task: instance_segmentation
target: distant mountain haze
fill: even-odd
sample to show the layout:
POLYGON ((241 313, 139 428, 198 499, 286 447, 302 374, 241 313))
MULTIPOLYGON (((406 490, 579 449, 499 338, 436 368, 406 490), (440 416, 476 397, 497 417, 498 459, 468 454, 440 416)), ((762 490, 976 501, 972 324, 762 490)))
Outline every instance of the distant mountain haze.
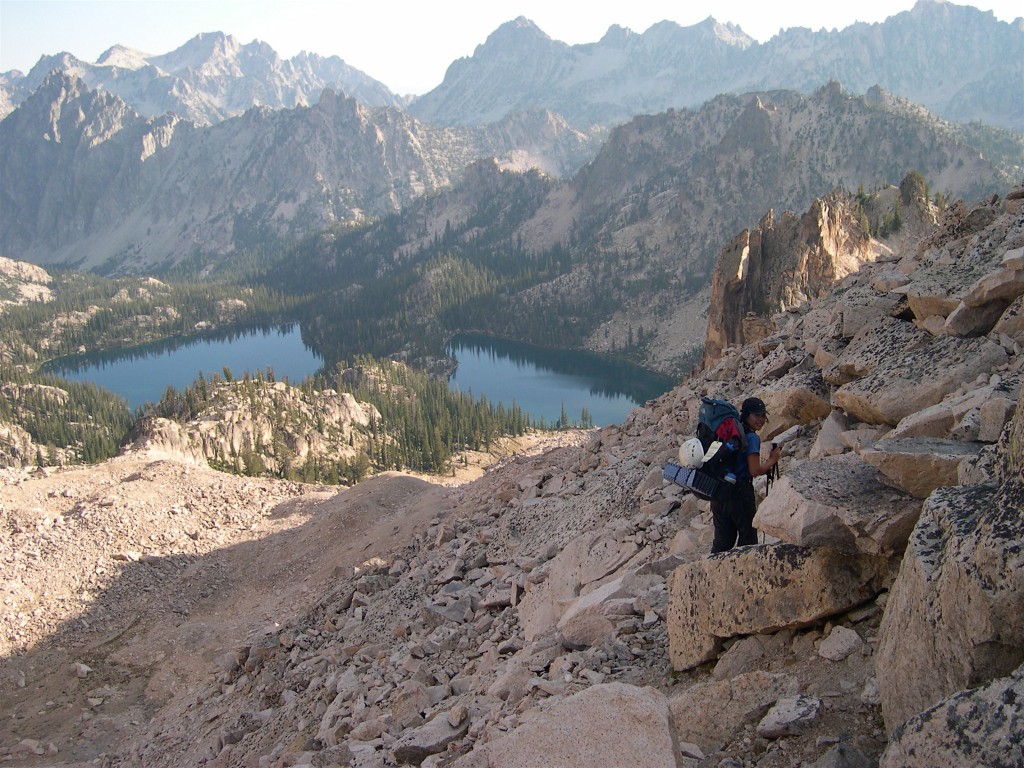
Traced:
POLYGON ((636 115, 697 106, 718 94, 785 89, 810 92, 833 79, 860 94, 875 85, 909 99, 952 121, 979 121, 1019 131, 1024 130, 1024 18, 1002 23, 989 12, 936 0, 920 0, 914 8, 875 24, 858 23, 838 31, 791 28, 760 45, 736 26, 709 19, 687 28, 665 20, 641 34, 613 25, 598 42, 571 46, 552 39, 532 22, 522 16, 499 27, 468 57, 453 61, 439 87, 409 102, 339 58, 302 54, 284 61, 265 42, 242 43, 220 32, 199 35, 174 51, 157 57, 115 45, 91 65, 67 53, 43 57, 27 75, 15 72, 0 74, 0 117, 25 100, 54 68, 73 72, 90 86, 117 94, 142 116, 156 116, 170 111, 201 126, 238 115, 253 106, 288 108, 314 104, 325 87, 371 106, 399 107, 428 122, 453 125, 489 123, 517 110, 540 108, 560 114, 578 128, 621 123, 636 115))
POLYGON ((0 75, 0 111, 6 99, 12 108, 26 99, 55 69, 79 76, 89 87, 114 93, 141 115, 154 117, 171 112, 198 125, 210 125, 238 115, 257 105, 277 109, 314 105, 325 88, 343 92, 368 106, 404 107, 406 102, 383 85, 335 56, 326 57, 304 52, 284 61, 268 44, 257 41, 241 45, 232 35, 216 32, 197 35, 175 51, 155 56, 118 45, 107 50, 96 63, 83 62, 67 52, 41 58, 26 76, 11 72, 0 75))

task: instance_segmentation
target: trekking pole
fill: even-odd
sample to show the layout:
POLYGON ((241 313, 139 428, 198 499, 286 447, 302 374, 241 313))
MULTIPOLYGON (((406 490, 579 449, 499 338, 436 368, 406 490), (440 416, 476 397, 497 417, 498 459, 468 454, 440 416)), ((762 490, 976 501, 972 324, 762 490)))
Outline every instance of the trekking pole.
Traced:
MULTIPOLYGON (((802 434, 804 428, 800 425, 791 427, 775 437, 771 445, 773 450, 788 441, 802 434)), ((782 459, 780 455, 780 462, 777 462, 769 471, 766 476, 766 493, 770 488, 772 483, 780 477, 781 473, 780 463, 782 459)))
MULTIPOLYGON (((766 475, 766 493, 769 491, 774 481, 780 477, 780 471, 779 464, 777 463, 769 469, 766 475)), ((773 443, 772 446, 773 451, 777 447, 777 443, 773 443)))

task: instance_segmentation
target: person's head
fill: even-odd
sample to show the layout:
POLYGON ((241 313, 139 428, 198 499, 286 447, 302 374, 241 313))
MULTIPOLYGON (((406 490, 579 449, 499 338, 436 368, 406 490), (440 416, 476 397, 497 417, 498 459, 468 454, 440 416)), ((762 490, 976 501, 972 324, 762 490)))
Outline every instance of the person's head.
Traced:
POLYGON ((768 420, 768 414, 765 403, 760 399, 755 397, 751 397, 744 400, 741 407, 741 420, 748 426, 755 431, 759 430, 768 420))

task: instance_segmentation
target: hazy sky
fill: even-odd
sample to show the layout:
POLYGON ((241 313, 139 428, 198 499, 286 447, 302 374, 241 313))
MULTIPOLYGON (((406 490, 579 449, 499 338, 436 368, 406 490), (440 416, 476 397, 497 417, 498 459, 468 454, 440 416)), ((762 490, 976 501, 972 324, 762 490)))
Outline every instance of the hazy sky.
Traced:
MULTIPOLYGON (((152 54, 170 52, 200 32, 224 31, 244 43, 260 38, 287 59, 302 50, 337 56, 401 94, 422 94, 440 84, 451 61, 471 54, 499 25, 521 15, 531 19, 551 38, 571 44, 595 42, 615 23, 639 33, 666 18, 686 27, 712 16, 719 21, 737 24, 750 36, 764 43, 782 28, 841 29, 857 21, 874 23, 912 7, 915 0, 861 0, 855 3, 802 0, 772 3, 761 0, 532 0, 242 0, 0 0, 0 72, 16 69, 26 72, 44 55, 65 51, 93 63, 104 50, 117 43, 152 54)), ((959 3, 992 12, 1003 22, 1024 14, 1020 0, 982 0, 959 3)))

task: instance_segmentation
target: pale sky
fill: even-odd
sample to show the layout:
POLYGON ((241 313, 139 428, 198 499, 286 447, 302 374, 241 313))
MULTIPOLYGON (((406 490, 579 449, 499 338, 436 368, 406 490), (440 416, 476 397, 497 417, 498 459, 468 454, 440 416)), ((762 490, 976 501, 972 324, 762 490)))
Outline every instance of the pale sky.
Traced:
MULTIPOLYGON (((305 50, 326 56, 334 55, 401 94, 423 94, 440 84, 451 61, 469 55, 500 25, 521 15, 530 19, 551 38, 573 45, 598 41, 613 23, 641 33, 658 21, 670 20, 687 27, 712 16, 720 22, 732 22, 757 41, 766 42, 782 28, 842 29, 857 21, 874 23, 913 7, 915 0, 860 0, 854 3, 801 0, 773 3, 762 0, 509 0, 231 0, 0 0, 0 72, 16 69, 26 72, 44 55, 66 51, 87 62, 93 62, 108 48, 117 43, 151 54, 169 53, 200 32, 224 32, 247 44, 255 38, 267 42, 285 59, 305 50)), ((1024 14, 1021 0, 982 0, 958 3, 993 12, 997 19, 1008 22, 1024 14)))

